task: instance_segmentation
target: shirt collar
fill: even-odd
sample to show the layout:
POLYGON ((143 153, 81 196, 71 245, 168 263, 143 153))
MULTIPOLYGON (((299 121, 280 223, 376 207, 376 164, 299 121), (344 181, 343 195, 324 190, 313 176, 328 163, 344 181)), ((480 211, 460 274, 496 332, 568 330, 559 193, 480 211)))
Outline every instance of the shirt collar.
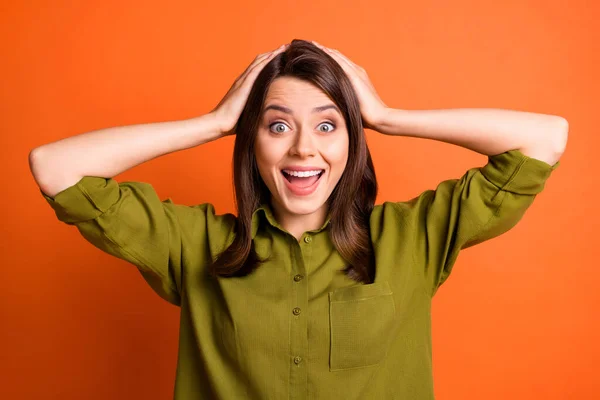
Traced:
MULTIPOLYGON (((271 206, 267 203, 263 203, 252 213, 252 219, 251 236, 253 240, 258 232, 261 220, 265 220, 272 226, 286 232, 284 228, 278 223, 274 216, 271 206)), ((328 214, 326 219, 322 226, 318 229, 312 230, 308 232, 316 233, 324 230, 328 226, 331 221, 331 216, 332 215, 328 214)))

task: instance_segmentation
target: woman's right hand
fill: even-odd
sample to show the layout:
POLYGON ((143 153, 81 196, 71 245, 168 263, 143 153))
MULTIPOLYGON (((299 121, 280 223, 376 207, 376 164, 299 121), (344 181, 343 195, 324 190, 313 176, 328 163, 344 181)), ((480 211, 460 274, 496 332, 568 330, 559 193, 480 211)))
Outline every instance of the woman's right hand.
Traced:
POLYGON ((289 44, 285 44, 277 49, 270 52, 259 54, 240 76, 236 79, 232 86, 216 107, 210 112, 216 116, 220 126, 221 136, 235 135, 234 128, 241 114, 246 103, 251 89, 257 76, 267 63, 275 56, 286 49, 289 44))

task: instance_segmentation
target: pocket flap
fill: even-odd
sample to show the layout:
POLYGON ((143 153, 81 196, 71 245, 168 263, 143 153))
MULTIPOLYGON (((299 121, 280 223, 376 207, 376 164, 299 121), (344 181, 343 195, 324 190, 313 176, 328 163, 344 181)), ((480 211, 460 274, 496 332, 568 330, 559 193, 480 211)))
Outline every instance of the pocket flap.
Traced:
POLYGON ((330 301, 355 301, 372 297, 381 295, 392 294, 388 281, 382 281, 380 282, 376 282, 369 284, 360 284, 353 286, 338 289, 332 292, 329 292, 329 297, 330 301))

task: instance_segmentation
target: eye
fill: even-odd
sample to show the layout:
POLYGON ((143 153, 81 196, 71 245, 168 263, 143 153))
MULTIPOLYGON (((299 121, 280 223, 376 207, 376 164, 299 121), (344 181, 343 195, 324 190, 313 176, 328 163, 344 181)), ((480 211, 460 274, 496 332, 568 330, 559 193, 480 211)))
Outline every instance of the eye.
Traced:
MULTIPOLYGON (((281 122, 275 122, 268 127, 271 128, 274 126, 278 126, 277 125, 285 127, 286 125, 281 122)), ((278 129, 274 132, 277 133, 284 133, 285 131, 280 128, 275 128, 278 129)), ((283 129, 285 129, 284 127, 283 129)))
POLYGON ((332 126, 332 128, 327 129, 329 130, 323 131, 321 132, 330 132, 336 128, 336 127, 333 123, 327 122, 326 122, 321 125, 326 124, 332 126))
MULTIPOLYGON (((272 124, 269 127, 274 133, 285 133, 285 127, 288 126, 281 122, 276 122, 272 124), (273 131, 273 127, 276 127, 274 131, 273 131)), ((322 130, 320 131, 326 133, 330 132, 336 128, 335 124, 334 124, 330 122, 325 122, 321 124, 320 123, 319 127, 323 125, 328 125, 332 126, 326 130, 322 130)))

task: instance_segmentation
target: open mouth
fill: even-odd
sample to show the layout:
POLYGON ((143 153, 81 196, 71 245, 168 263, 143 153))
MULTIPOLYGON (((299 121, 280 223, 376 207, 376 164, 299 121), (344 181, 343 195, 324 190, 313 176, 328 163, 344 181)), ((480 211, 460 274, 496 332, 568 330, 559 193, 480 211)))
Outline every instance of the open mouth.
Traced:
POLYGON ((321 172, 315 175, 307 176, 297 176, 291 175, 286 172, 282 170, 281 173, 290 184, 291 185, 299 189, 304 189, 309 188, 315 185, 325 173, 325 170, 321 170, 321 172))
POLYGON ((310 178, 312 178, 316 181, 317 180, 324 174, 325 170, 321 170, 319 174, 311 176, 305 177, 301 177, 293 176, 289 174, 282 170, 281 171, 282 174, 288 181, 293 183, 294 180, 310 180, 310 178), (314 176, 318 177, 316 178, 318 179, 314 179, 314 176))

